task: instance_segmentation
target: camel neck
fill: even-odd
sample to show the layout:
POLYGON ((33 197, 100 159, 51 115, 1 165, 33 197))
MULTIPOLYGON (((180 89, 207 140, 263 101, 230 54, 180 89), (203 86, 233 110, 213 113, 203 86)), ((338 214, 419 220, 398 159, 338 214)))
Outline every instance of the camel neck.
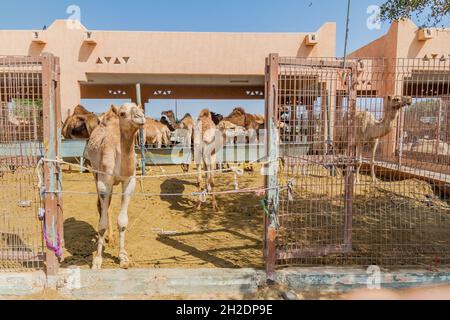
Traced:
POLYGON ((384 108, 384 113, 383 118, 379 123, 378 129, 380 137, 385 135, 392 131, 392 130, 395 125, 396 119, 397 121, 398 112, 386 106, 384 108))
POLYGON ((135 161, 135 135, 138 130, 126 131, 122 129, 120 133, 121 161, 121 176, 130 176, 134 175, 135 161))

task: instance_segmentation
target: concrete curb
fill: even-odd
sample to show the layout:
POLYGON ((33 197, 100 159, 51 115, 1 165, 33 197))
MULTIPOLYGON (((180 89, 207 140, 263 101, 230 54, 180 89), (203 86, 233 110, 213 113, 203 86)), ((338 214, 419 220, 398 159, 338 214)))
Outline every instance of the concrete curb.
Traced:
POLYGON ((0 273, 0 296, 23 296, 35 294, 42 292, 45 288, 47 284, 47 280, 46 275, 43 271, 36 271, 38 272, 20 273, 0 273))
MULTIPOLYGON (((163 269, 105 270, 99 271, 71 268, 61 270, 59 276, 47 279, 44 272, 20 273, 0 273, 0 296, 25 296, 40 293, 46 288, 56 289, 63 296, 78 299, 117 299, 138 296, 193 296, 214 294, 219 295, 230 295, 254 293, 261 286, 265 284, 265 271, 250 269, 163 269)), ((294 290, 302 292, 315 291, 338 293, 360 288, 365 288, 373 275, 362 269, 336 268, 290 268, 277 271, 276 278, 278 283, 287 285, 294 290)), ((450 270, 442 270, 435 272, 420 270, 399 270, 388 272, 381 271, 379 279, 382 288, 403 288, 444 284, 450 284, 450 270)))
POLYGON ((363 288, 368 288, 368 284, 372 285, 376 284, 378 275, 381 288, 388 289, 398 289, 422 286, 429 286, 446 284, 450 284, 450 269, 432 272, 423 270, 407 270, 385 271, 381 270, 377 271, 373 270, 370 272, 362 269, 336 268, 290 268, 276 272, 276 281, 287 285, 295 290, 333 292, 346 292, 352 290, 363 288))

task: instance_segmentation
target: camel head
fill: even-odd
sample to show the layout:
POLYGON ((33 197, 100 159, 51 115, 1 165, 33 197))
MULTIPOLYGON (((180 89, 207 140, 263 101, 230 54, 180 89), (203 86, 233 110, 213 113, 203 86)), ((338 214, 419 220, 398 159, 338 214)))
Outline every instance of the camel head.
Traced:
POLYGON ((407 106, 410 106, 412 103, 412 99, 411 97, 397 96, 388 96, 388 107, 393 110, 396 111, 397 111, 407 106))
POLYGON ((126 103, 120 106, 112 106, 111 108, 113 112, 117 115, 119 119, 120 127, 130 131, 135 131, 140 128, 141 128, 145 125, 146 121, 145 115, 141 106, 139 106, 134 103, 126 103))
POLYGON ((67 139, 89 139, 91 134, 94 130, 100 123, 99 119, 94 113, 87 111, 83 106, 79 105, 74 108, 73 115, 67 118, 63 126, 62 132, 63 136, 67 139))
POLYGON ((207 109, 204 109, 200 112, 199 119, 203 119, 208 118, 212 120, 211 112, 207 109))
POLYGON ((170 125, 175 126, 176 124, 176 119, 175 115, 173 111, 169 110, 170 111, 163 111, 161 115, 166 118, 170 125))

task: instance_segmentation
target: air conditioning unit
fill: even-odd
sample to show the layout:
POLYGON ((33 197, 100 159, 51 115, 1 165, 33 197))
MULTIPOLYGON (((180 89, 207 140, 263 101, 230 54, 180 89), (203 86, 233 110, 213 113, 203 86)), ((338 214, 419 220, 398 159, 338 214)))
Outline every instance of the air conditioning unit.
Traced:
POLYGON ((435 38, 434 37, 434 32, 433 30, 428 28, 423 28, 425 29, 420 29, 418 33, 418 38, 420 41, 424 41, 435 38))
POLYGON ((306 45, 311 46, 316 46, 314 45, 318 44, 318 35, 316 34, 308 34, 306 37, 306 45))
POLYGON ((32 34, 32 42, 38 44, 42 44, 42 45, 47 43, 45 39, 44 32, 45 31, 33 31, 32 34))

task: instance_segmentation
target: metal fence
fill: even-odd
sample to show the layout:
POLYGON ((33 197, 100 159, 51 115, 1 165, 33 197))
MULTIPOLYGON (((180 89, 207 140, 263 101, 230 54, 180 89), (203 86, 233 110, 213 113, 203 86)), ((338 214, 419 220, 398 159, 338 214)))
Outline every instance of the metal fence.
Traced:
POLYGON ((280 133, 284 151, 282 168, 277 183, 282 186, 288 181, 293 182, 292 200, 284 190, 277 200, 279 225, 266 223, 266 255, 269 267, 293 265, 352 265, 365 266, 375 264, 381 266, 441 266, 450 264, 450 211, 449 192, 450 188, 449 135, 450 59, 370 59, 356 60, 283 58, 272 54, 267 65, 268 114, 273 113, 274 119, 285 123, 280 133), (375 154, 374 168, 375 180, 371 175, 371 154, 375 154))
MULTIPOLYGON (((24 57, 8 56, 0 57, 0 247, 0 271, 9 270, 39 269, 47 266, 47 270, 56 268, 55 259, 52 259, 45 245, 42 219, 55 221, 55 211, 48 199, 51 195, 41 194, 42 190, 49 189, 56 176, 54 169, 45 164, 40 167, 40 158, 52 155, 50 149, 56 150, 58 138, 56 133, 57 123, 58 85, 59 68, 57 59, 47 54, 40 57, 24 57), (39 173, 43 169, 44 173, 39 180, 39 173)), ((55 233, 46 237, 51 242, 55 241, 55 233)))

